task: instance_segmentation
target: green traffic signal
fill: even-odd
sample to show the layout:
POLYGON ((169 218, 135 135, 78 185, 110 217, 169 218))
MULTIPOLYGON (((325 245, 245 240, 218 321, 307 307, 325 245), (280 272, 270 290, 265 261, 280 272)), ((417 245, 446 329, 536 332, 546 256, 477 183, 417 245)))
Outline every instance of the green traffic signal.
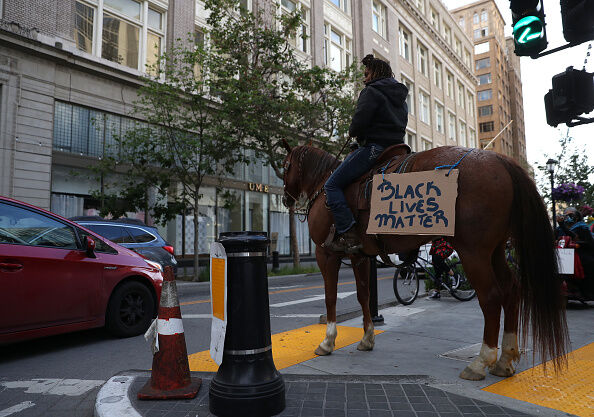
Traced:
POLYGON ((513 31, 514 37, 517 43, 528 46, 536 40, 542 39, 544 36, 544 24, 538 17, 534 16, 526 16, 518 21, 513 27, 513 31))

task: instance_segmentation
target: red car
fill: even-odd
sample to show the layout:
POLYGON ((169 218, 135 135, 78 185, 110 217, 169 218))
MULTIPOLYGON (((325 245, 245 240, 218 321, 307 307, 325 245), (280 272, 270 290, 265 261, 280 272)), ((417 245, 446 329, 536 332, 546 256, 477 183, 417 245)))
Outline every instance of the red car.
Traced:
POLYGON ((116 336, 127 337, 141 334, 146 331, 157 311, 163 279, 161 266, 88 230, 73 222, 47 211, 28 204, 0 196, 0 280, 3 296, 0 305, 0 344, 91 328, 105 326, 116 336))

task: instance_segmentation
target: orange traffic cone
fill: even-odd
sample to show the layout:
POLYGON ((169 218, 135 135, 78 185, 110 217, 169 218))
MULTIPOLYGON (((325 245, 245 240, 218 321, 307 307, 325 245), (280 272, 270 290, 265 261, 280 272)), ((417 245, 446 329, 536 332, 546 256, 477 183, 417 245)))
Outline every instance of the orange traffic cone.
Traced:
POLYGON ((151 327, 156 326, 155 352, 153 359, 151 378, 138 393, 138 399, 143 400, 194 398, 197 394, 202 382, 201 378, 191 378, 184 333, 175 280, 172 267, 165 267, 164 272, 164 279, 159 308, 158 316, 151 327))

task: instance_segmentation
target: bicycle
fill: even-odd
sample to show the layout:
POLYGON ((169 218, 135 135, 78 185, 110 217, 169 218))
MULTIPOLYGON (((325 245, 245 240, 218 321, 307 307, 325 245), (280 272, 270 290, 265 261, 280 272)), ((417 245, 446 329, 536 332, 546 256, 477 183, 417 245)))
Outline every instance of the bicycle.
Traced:
MULTIPOLYGON (((432 265, 428 259, 418 256, 414 262, 400 267, 396 269, 393 280, 393 285, 394 293, 398 301, 404 305, 409 305, 413 303, 417 297, 419 292, 419 271, 421 270, 437 284, 437 279, 435 275, 422 264, 418 260, 422 260, 425 264, 432 265)), ((462 301, 468 301, 475 297, 476 292, 471 286, 466 277, 459 259, 455 258, 455 260, 445 260, 448 267, 454 271, 454 275, 445 274, 446 279, 440 281, 441 286, 449 292, 456 299, 462 301)))

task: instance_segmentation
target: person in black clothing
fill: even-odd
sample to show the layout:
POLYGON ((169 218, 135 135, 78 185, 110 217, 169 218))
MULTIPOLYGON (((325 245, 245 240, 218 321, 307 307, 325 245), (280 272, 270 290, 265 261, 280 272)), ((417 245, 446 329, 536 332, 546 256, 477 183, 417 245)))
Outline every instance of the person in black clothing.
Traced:
POLYGON ((436 288, 429 297, 432 299, 440 299, 441 281, 441 277, 446 273, 453 277, 454 272, 445 261, 453 252, 453 248, 442 236, 432 242, 432 245, 429 253, 432 257, 432 264, 434 268, 435 282, 436 288))
POLYGON ((594 239, 588 227, 583 221, 582 214, 576 208, 570 207, 564 210, 563 215, 556 218, 559 225, 557 232, 557 236, 569 236, 573 241, 579 245, 576 252, 580 259, 586 278, 590 279, 594 279, 594 239))
POLYGON ((332 173, 324 186, 328 205, 334 217, 336 232, 335 240, 327 247, 332 250, 350 253, 356 252, 361 246, 354 228, 355 220, 345 198, 343 190, 356 179, 372 168, 376 160, 386 147, 404 142, 405 129, 408 121, 408 111, 406 100, 408 89, 401 83, 394 79, 394 75, 388 63, 369 54, 361 61, 365 68, 365 87, 361 92, 358 99, 357 106, 349 130, 349 135, 357 139, 359 148, 350 153, 337 169, 332 173))

